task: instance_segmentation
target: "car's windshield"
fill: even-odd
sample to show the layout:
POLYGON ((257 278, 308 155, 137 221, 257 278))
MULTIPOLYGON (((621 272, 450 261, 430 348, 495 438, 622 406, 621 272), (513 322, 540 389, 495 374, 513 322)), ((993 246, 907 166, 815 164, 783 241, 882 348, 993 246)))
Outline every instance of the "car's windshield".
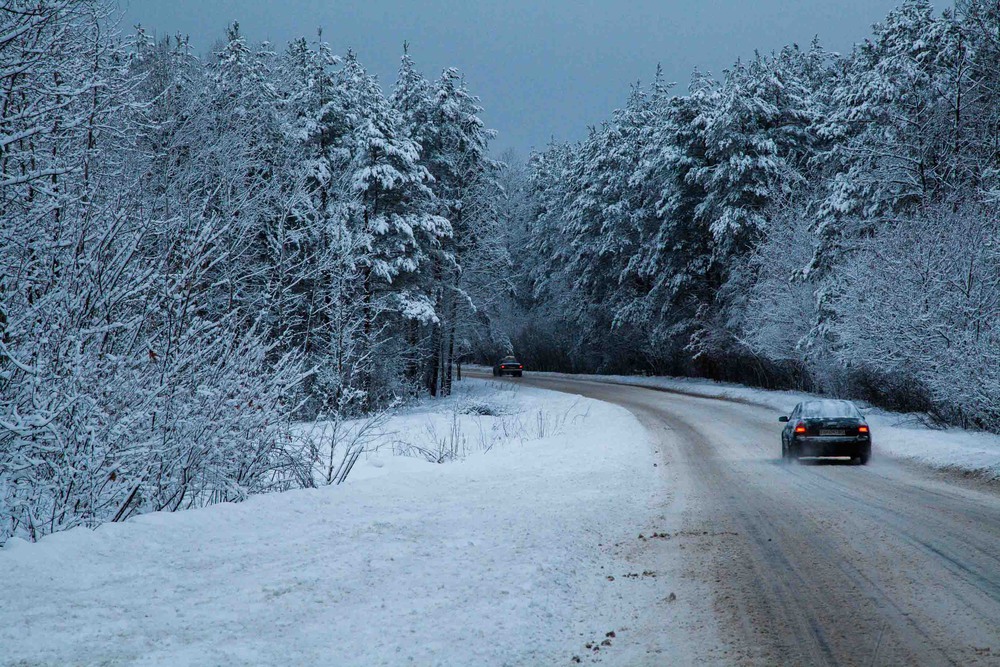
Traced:
POLYGON ((822 400, 820 401, 811 401, 803 404, 802 411, 803 418, 857 418, 861 416, 854 404, 849 401, 839 400, 822 400))

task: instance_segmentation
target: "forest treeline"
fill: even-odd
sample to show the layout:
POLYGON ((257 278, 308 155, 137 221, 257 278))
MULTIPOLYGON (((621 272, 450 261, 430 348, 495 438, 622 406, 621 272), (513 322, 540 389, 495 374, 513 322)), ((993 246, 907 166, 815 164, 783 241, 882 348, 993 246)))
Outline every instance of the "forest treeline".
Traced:
POLYGON ((706 376, 776 388, 801 388, 868 400, 887 407, 925 412, 947 423, 1000 430, 1000 7, 995 1, 963 0, 942 13, 925 0, 906 0, 846 56, 827 52, 817 42, 739 61, 717 78, 696 71, 684 95, 657 75, 650 86, 635 86, 626 104, 580 143, 554 144, 532 158, 522 177, 529 193, 520 204, 518 228, 525 238, 517 300, 506 315, 511 340, 529 368, 706 376))
POLYGON ((344 420, 378 412, 419 393, 448 394, 453 358, 469 351, 469 327, 477 327, 508 266, 493 204, 503 169, 488 156, 492 132, 481 123, 479 102, 456 69, 427 80, 404 51, 397 84, 386 92, 352 52, 338 57, 322 39, 298 39, 280 48, 251 42, 232 24, 209 56, 197 57, 185 38, 153 39, 143 29, 118 31, 114 3, 92 0, 5 0, 0 7, 0 542, 12 534, 33 540, 54 530, 121 520, 140 512, 183 509, 316 482, 311 468, 329 452, 291 436, 294 421, 344 420))

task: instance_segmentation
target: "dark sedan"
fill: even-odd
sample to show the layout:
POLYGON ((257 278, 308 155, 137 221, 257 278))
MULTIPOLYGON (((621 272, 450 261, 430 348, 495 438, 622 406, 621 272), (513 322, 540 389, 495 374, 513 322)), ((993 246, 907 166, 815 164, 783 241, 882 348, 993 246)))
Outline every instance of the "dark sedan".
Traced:
POLYGON ((813 400, 799 403, 789 416, 783 416, 778 420, 787 423, 782 433, 782 457, 786 460, 795 460, 806 457, 824 458, 828 457, 849 458, 862 465, 868 464, 871 454, 871 431, 863 415, 852 402, 843 400, 813 400))
POLYGON ((520 378, 523 374, 523 365, 512 356, 508 356, 497 362, 493 369, 493 375, 497 377, 501 377, 505 374, 520 378))

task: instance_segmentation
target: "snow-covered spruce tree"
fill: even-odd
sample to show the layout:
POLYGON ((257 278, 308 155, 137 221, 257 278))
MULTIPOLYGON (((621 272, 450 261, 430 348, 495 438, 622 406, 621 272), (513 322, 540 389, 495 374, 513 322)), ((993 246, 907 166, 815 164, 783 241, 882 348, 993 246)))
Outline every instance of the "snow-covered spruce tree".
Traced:
POLYGON ((405 392, 395 392, 391 382, 403 379, 379 375, 385 348, 370 330, 372 314, 378 322, 393 316, 388 298, 366 299, 365 280, 374 252, 372 232, 359 222, 360 196, 353 183, 354 129, 365 111, 344 86, 337 68, 340 62, 320 36, 313 44, 301 38, 291 42, 281 60, 279 77, 280 105, 285 135, 296 147, 299 162, 292 169, 304 180, 304 196, 293 203, 285 224, 287 267, 291 291, 299 297, 294 305, 296 316, 292 326, 293 346, 302 353, 309 374, 304 383, 304 402, 299 416, 323 422, 318 436, 307 438, 311 474, 306 484, 332 484, 344 481, 359 451, 357 433, 347 425, 372 411, 379 412, 405 392), (373 378, 384 384, 373 385, 373 378))
POLYGON ((353 200, 348 211, 348 226, 366 238, 366 253, 359 264, 363 281, 365 349, 375 367, 365 375, 375 402, 382 401, 390 394, 400 395, 399 380, 404 376, 408 363, 407 342, 393 333, 410 321, 430 323, 439 319, 425 276, 435 258, 453 261, 443 250, 443 242, 453 234, 449 221, 435 211, 435 194, 430 186, 433 177, 420 161, 420 146, 407 136, 400 117, 383 93, 376 79, 365 71, 353 53, 349 53, 337 78, 350 127, 344 143, 349 156, 346 168, 353 200))
POLYGON ((495 176, 500 166, 488 157, 488 145, 495 133, 485 128, 479 116, 482 111, 478 98, 472 95, 457 70, 447 69, 433 85, 416 71, 408 46, 404 45, 404 53, 391 104, 400 116, 405 133, 420 148, 420 163, 430 173, 434 212, 448 222, 451 233, 430 256, 430 268, 421 275, 422 291, 431 295, 435 318, 421 322, 411 321, 408 337, 425 356, 414 369, 421 368, 423 383, 432 394, 448 395, 451 390, 452 368, 455 357, 471 350, 471 330, 484 325, 484 315, 478 311, 477 298, 493 296, 471 294, 465 279, 467 263, 480 261, 483 269, 492 264, 479 251, 503 236, 496 227, 497 215, 495 204, 498 194, 495 176))
POLYGON ((713 284, 717 286, 719 266, 714 260, 713 242, 708 219, 695 213, 706 195, 704 187, 693 175, 707 164, 703 121, 717 102, 717 84, 708 76, 696 71, 692 77, 688 95, 671 99, 661 115, 640 166, 632 179, 638 183, 646 183, 655 207, 655 217, 630 265, 630 270, 649 282, 650 288, 646 295, 631 306, 630 319, 642 322, 651 335, 650 345, 661 350, 668 368, 675 373, 681 370, 680 360, 685 356, 684 349, 693 330, 700 305, 709 302, 714 296, 713 284))
MULTIPOLYGON (((766 213, 772 203, 789 196, 806 182, 805 169, 813 153, 815 123, 819 116, 813 104, 809 84, 799 76, 800 68, 790 67, 788 52, 781 57, 756 56, 750 63, 738 63, 729 71, 719 90, 716 103, 699 122, 703 125, 706 164, 692 172, 692 177, 705 189, 705 197, 695 210, 695 215, 705 220, 713 239, 713 262, 721 268, 717 273, 724 281, 730 269, 758 244, 766 233, 768 223, 766 213)), ((742 304, 733 301, 743 295, 730 293, 724 299, 716 298, 699 306, 699 324, 690 344, 697 355, 721 357, 737 354, 728 321, 732 310, 741 308, 742 304)))
POLYGON ((431 139, 432 124, 433 92, 431 84, 416 68, 415 62, 409 51, 409 44, 404 42, 400 66, 395 84, 389 101, 393 109, 398 113, 401 126, 407 137, 418 144, 423 152, 425 146, 431 139))
POLYGON ((447 395, 451 392, 452 373, 458 325, 474 317, 476 308, 463 282, 464 265, 495 230, 491 223, 497 218, 492 201, 497 165, 488 157, 489 143, 495 133, 485 127, 479 116, 482 111, 478 98, 472 95, 456 69, 447 69, 432 87, 427 128, 423 131, 422 160, 432 176, 436 210, 448 222, 453 233, 444 241, 441 253, 434 262, 435 298, 439 319, 432 337, 431 366, 428 386, 432 392, 447 395))
POLYGON ((724 280, 715 298, 715 308, 702 310, 715 315, 694 341, 699 349, 727 350, 749 374, 740 378, 768 386, 831 386, 818 378, 826 375, 831 360, 824 347, 816 345, 810 329, 816 321, 815 282, 804 278, 803 254, 812 257, 817 243, 811 228, 832 165, 822 158, 831 145, 820 130, 823 120, 828 117, 839 64, 837 56, 826 53, 816 39, 807 52, 790 46, 768 59, 778 76, 777 87, 797 96, 805 124, 790 124, 789 131, 800 132, 804 142, 793 164, 802 178, 770 187, 760 213, 766 224, 744 257, 719 264, 724 280))
POLYGON ((642 164, 642 157, 650 142, 655 120, 661 110, 660 104, 667 96, 655 86, 653 95, 636 84, 624 108, 615 112, 611 121, 598 136, 594 158, 587 163, 589 189, 577 200, 583 207, 578 219, 584 226, 573 230, 579 241, 575 257, 569 257, 571 262, 579 262, 586 256, 594 257, 593 272, 585 272, 583 282, 595 311, 594 315, 607 330, 608 339, 603 343, 601 356, 610 364, 622 363, 643 337, 634 320, 626 327, 620 326, 628 319, 623 314, 627 304, 634 303, 648 292, 649 284, 630 271, 630 263, 637 253, 642 237, 655 214, 648 189, 636 186, 633 177, 642 164))
POLYGON ((293 347, 302 353, 309 374, 303 384, 305 401, 301 417, 335 419, 358 410, 366 402, 364 388, 357 386, 364 361, 359 355, 359 341, 363 322, 361 274, 358 265, 367 241, 363 231, 348 228, 347 219, 355 200, 347 179, 349 118, 337 80, 336 66, 341 62, 321 38, 312 44, 303 38, 292 41, 280 61, 278 85, 283 132, 296 149, 296 163, 289 168, 304 182, 303 196, 290 206, 289 214, 284 219, 282 248, 286 262, 282 280, 296 297, 289 327, 293 347))
MULTIPOLYGON (((428 264, 412 281, 417 292, 427 297, 429 306, 424 316, 409 318, 406 323, 406 337, 410 350, 410 357, 406 366, 406 376, 410 382, 423 387, 436 394, 438 389, 436 368, 440 360, 440 339, 438 335, 442 324, 442 305, 439 299, 439 286, 444 266, 451 266, 455 260, 441 246, 431 253, 428 264)), ((409 45, 404 42, 399 72, 389 101, 392 108, 398 115, 402 132, 419 148, 421 166, 427 168, 424 145, 431 139, 432 88, 430 82, 417 70, 413 59, 409 52, 409 45)), ((433 205, 435 212, 440 208, 435 194, 435 201, 433 205)))

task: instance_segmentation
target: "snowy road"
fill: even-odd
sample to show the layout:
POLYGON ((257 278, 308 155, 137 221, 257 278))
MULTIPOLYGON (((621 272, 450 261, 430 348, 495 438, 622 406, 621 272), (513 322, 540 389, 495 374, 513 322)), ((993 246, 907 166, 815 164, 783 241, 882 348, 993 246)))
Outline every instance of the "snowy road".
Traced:
POLYGON ((604 383, 529 375, 513 382, 584 395, 627 407, 652 432, 668 488, 657 537, 646 535, 636 561, 648 562, 651 570, 677 572, 678 596, 671 617, 663 619, 674 639, 686 636, 695 658, 715 664, 786 665, 1000 665, 1000 497, 992 489, 980 488, 879 455, 876 432, 874 461, 867 467, 820 464, 783 465, 780 460, 778 414, 757 406, 604 383))

